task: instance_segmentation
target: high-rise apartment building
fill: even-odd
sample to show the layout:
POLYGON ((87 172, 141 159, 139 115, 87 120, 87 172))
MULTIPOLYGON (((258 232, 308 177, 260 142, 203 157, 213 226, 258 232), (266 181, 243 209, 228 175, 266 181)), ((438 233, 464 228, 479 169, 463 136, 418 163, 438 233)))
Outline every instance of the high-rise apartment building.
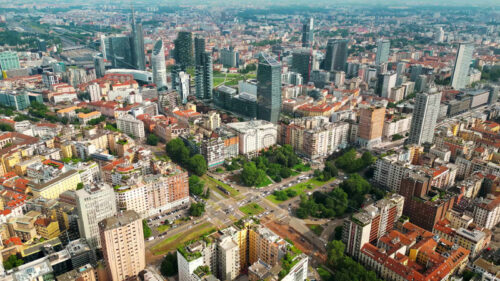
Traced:
POLYGON ((0 70, 2 71, 6 71, 12 69, 16 69, 20 68, 19 58, 16 52, 10 51, 3 51, 5 52, 0 52, 0 70))
POLYGON ((303 83, 306 84, 310 81, 310 76, 312 68, 313 60, 313 58, 311 50, 303 48, 298 50, 293 51, 292 56, 292 63, 291 70, 298 73, 302 76, 303 80, 303 83))
POLYGON ((383 130, 385 115, 385 107, 371 107, 367 108, 360 108, 360 114, 358 132, 358 143, 362 146, 367 147, 371 147, 381 142, 383 130))
POLYGON ((134 280, 140 272, 144 270, 146 265, 145 260, 145 250, 143 228, 142 221, 139 215, 134 211, 120 212, 115 216, 105 219, 99 223, 99 228, 102 250, 109 278, 113 281, 123 281, 134 280))
POLYGON ((194 40, 195 46, 194 50, 195 58, 195 80, 196 98, 205 100, 212 99, 213 93, 213 78, 212 57, 210 53, 205 51, 205 39, 201 37, 196 37, 194 40))
POLYGON ((377 45, 376 62, 375 60, 376 65, 379 65, 383 63, 387 63, 388 62, 390 47, 390 42, 391 41, 382 39, 377 41, 377 45))
POLYGON ((143 28, 141 23, 137 23, 135 16, 134 10, 132 8, 132 31, 130 39, 131 43, 131 52, 132 56, 133 68, 139 70, 146 70, 145 56, 144 43, 144 39, 143 28))
POLYGON ((442 27, 438 27, 435 29, 434 36, 434 41, 438 43, 442 43, 444 41, 445 33, 442 27))
POLYGON ((465 88, 468 84, 469 80, 468 76, 473 55, 474 47, 472 43, 461 43, 458 48, 457 54, 453 71, 451 79, 451 86, 455 89, 459 90, 465 88))
POLYGON ((314 39, 314 22, 313 18, 310 18, 307 22, 303 24, 302 33, 302 47, 312 47, 314 39))
POLYGON ((373 204, 367 206, 344 221, 342 240, 346 246, 345 249, 346 253, 358 260, 360 254, 360 250, 365 243, 372 243, 378 241, 378 239, 393 229, 396 221, 401 217, 405 201, 405 199, 402 195, 393 194, 391 197, 382 199, 373 204))
POLYGON ((274 123, 278 123, 281 106, 281 64, 273 58, 267 54, 261 54, 257 71, 257 114, 257 119, 264 120, 274 123))
POLYGON ((99 230, 98 223, 105 219, 116 215, 117 211, 115 195, 113 188, 107 184, 102 182, 95 185, 89 185, 82 189, 75 191, 76 199, 76 205, 78 213, 78 228, 80 232, 80 237, 85 238, 92 248, 97 248, 101 246, 100 243, 99 230))
POLYGON ((330 39, 329 38, 326 49, 326 53, 324 62, 323 69, 329 71, 345 71, 346 66, 347 62, 348 40, 330 39))
POLYGON ((235 68, 233 67, 238 67, 238 52, 234 51, 234 49, 231 45, 231 47, 222 49, 221 51, 220 60, 224 67, 235 68))
POLYGON ((402 179, 399 194, 406 198, 403 213, 404 215, 409 217, 410 221, 418 226, 430 231, 432 231, 435 224, 446 216, 446 212, 452 208, 456 199, 454 195, 445 192, 443 193, 439 190, 433 190, 431 187, 431 179, 428 175, 417 173, 411 173, 402 179))
POLYGON ((126 134, 141 139, 145 138, 144 124, 143 122, 133 117, 132 115, 127 114, 125 115, 117 118, 117 128, 126 134))
POLYGON ((166 67, 165 62, 165 57, 163 41, 160 39, 156 41, 154 46, 151 59, 153 74, 153 82, 156 84, 157 88, 167 87, 166 67))
POLYGON ((175 39, 174 43, 175 47, 174 52, 174 58, 176 62, 181 68, 181 70, 185 71, 187 67, 193 65, 193 43, 192 36, 191 32, 182 31, 178 33, 177 39, 175 39))
POLYGON ((439 114, 441 97, 441 92, 433 92, 431 93, 417 93, 409 135, 408 142, 416 144, 433 143, 434 135, 434 131, 436 126, 436 122, 439 114))

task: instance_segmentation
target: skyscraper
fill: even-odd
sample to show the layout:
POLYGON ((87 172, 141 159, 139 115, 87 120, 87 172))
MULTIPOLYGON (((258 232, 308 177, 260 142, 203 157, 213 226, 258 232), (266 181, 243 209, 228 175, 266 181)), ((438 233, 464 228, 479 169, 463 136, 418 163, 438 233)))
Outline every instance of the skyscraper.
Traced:
POLYGON ((130 38, 126 36, 115 36, 111 37, 107 37, 105 40, 106 42, 105 44, 107 49, 106 51, 108 59, 112 62, 112 67, 117 68, 135 68, 132 57, 130 45, 130 38))
POLYGON ((80 237, 85 238, 91 247, 100 247, 99 231, 98 224, 101 220, 114 216, 117 212, 115 196, 113 188, 105 183, 99 183, 99 185, 86 187, 86 188, 75 191, 76 197, 76 205, 78 213, 78 228, 80 232, 80 237))
POLYGON ((174 51, 174 58, 177 64, 181 65, 181 69, 185 71, 187 67, 193 65, 193 49, 192 36, 191 32, 182 31, 178 33, 178 37, 174 41, 175 48, 174 51))
POLYGON ((436 91, 431 93, 417 93, 416 97, 416 101, 413 113, 412 121, 409 134, 408 142, 416 144, 432 143, 437 119, 439 114, 440 108, 441 93, 436 91))
POLYGON ((95 56, 94 59, 94 65, 96 76, 96 78, 100 78, 104 76, 105 74, 105 65, 104 58, 100 56, 95 56))
POLYGON ((179 65, 175 65, 172 69, 171 75, 172 81, 172 89, 176 91, 179 95, 181 103, 183 103, 183 104, 187 103, 187 98, 190 94, 190 76, 186 72, 182 71, 179 65))
POLYGON ((381 39, 377 41, 377 46, 376 61, 376 65, 381 65, 379 64, 384 63, 388 62, 390 46, 390 41, 388 40, 381 39))
POLYGON ((369 108, 363 108, 360 110, 360 114, 358 132, 358 142, 361 146, 369 148, 381 142, 385 117, 385 107, 371 107, 369 108))
POLYGON ((201 37, 195 37, 194 40, 194 54, 195 60, 194 58, 195 64, 195 66, 202 65, 203 57, 204 52, 205 54, 205 38, 201 37))
POLYGON ((144 41, 144 37, 142 24, 136 22, 134 10, 132 8, 132 33, 130 38, 131 42, 131 49, 133 65, 135 69, 141 70, 145 70, 146 66, 145 60, 144 41))
POLYGON ((329 71, 345 71, 345 67, 347 62, 347 48, 348 42, 347 40, 343 40, 329 39, 327 45, 326 54, 324 62, 324 66, 323 69, 329 71))
POLYGON ((296 72, 302 75, 304 83, 305 84, 309 82, 310 78, 310 74, 312 66, 312 57, 311 50, 304 48, 300 49, 293 52, 292 57, 292 68, 291 66, 292 71, 296 72))
POLYGON ((133 280, 139 273, 145 269, 145 250, 143 229, 141 217, 134 211, 128 210, 119 213, 115 216, 105 219, 99 223, 99 230, 103 255, 109 277, 114 281, 124 281, 133 280))
POLYGON ((379 75, 377 89, 377 93, 380 97, 384 97, 386 98, 388 97, 390 93, 392 88, 396 86, 397 75, 398 74, 392 71, 391 72, 387 72, 379 75))
POLYGON ((151 60, 152 64, 153 76, 153 81, 156 85, 158 89, 167 86, 165 59, 164 48, 163 41, 160 39, 156 41, 153 50, 151 60))
POLYGON ((258 105, 257 112, 257 118, 275 123, 279 120, 281 104, 281 64, 273 58, 267 54, 261 53, 260 55, 257 73, 257 101, 258 105))
POLYGON ((468 76, 474 48, 473 44, 469 43, 460 43, 457 53, 454 69, 452 75, 451 82, 451 86, 455 89, 462 89, 466 87, 468 83, 468 76))
POLYGON ((445 35, 444 31, 442 27, 437 27, 434 34, 434 41, 438 43, 442 43, 444 41, 444 37, 445 35))
POLYGON ((307 22, 303 24, 302 33, 302 47, 312 47, 314 38, 313 30, 314 32, 313 20, 314 22, 313 18, 310 18, 307 22))
POLYGON ((213 79, 212 57, 210 53, 205 51, 205 39, 198 36, 195 40, 195 79, 196 97, 199 99, 211 99, 213 90, 213 79))

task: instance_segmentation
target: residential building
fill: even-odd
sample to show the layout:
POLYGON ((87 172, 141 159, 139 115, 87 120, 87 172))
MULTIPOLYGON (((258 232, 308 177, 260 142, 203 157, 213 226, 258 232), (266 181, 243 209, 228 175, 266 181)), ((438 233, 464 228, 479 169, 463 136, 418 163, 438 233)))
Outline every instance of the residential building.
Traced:
POLYGON ((367 243, 376 243, 378 239, 393 229, 395 224, 401 216, 403 211, 403 207, 405 203, 405 199, 402 195, 393 194, 391 197, 382 199, 372 204, 365 207, 360 211, 354 214, 349 218, 344 221, 342 240, 345 245, 345 250, 347 254, 357 259, 359 258, 361 248, 367 243))
POLYGON ((408 175, 411 170, 411 165, 408 161, 400 160, 398 154, 394 154, 377 159, 375 166, 375 171, 373 179, 376 183, 380 185, 389 189, 394 192, 398 192, 401 185, 401 180, 408 175))
POLYGON ((174 40, 175 49, 174 50, 174 58, 176 62, 181 68, 181 70, 185 71, 187 67, 193 65, 193 45, 192 32, 180 31, 178 34, 177 39, 174 40))
POLYGON ((367 108, 361 108, 360 111, 359 125, 358 136, 358 143, 362 146, 371 147, 381 142, 385 117, 385 107, 369 107, 367 108))
POLYGON ((281 123, 278 127, 278 142, 281 144, 288 144, 292 146, 297 153, 306 157, 309 159, 315 159, 328 156, 339 149, 345 148, 348 144, 349 124, 345 122, 340 122, 330 123, 327 117, 321 117, 310 117, 292 120, 289 124, 281 123))
POLYGON ((279 119, 281 104, 281 64, 273 58, 267 54, 260 53, 259 64, 257 72, 257 119, 268 121, 276 124, 279 119))
POLYGON ((210 139, 206 139, 202 140, 200 147, 200 151, 206 160, 209 168, 220 165, 224 164, 225 159, 225 152, 224 154, 225 146, 224 141, 220 138, 212 138, 210 139))
POLYGON ((205 51, 205 39, 200 37, 195 37, 195 79, 196 97, 201 100, 207 100, 212 99, 213 93, 213 66, 212 57, 210 53, 205 51))
POLYGON ((233 67, 238 67, 238 52, 236 52, 232 46, 231 47, 222 49, 221 52, 220 60, 224 67, 235 68, 233 67))
POLYGON ((81 112, 77 114, 78 119, 80 123, 81 124, 85 125, 90 121, 101 117, 101 113, 98 111, 91 111, 93 112, 85 113, 81 112))
POLYGON ((140 272, 144 270, 146 266, 145 259, 145 247, 142 220, 138 214, 134 211, 127 210, 127 211, 120 212, 116 215, 99 222, 99 229, 103 256, 106 263, 106 268, 109 278, 113 281, 122 281, 133 280, 140 272))
POLYGON ((29 184, 35 197, 43 197, 49 199, 54 199, 58 198, 61 193, 68 190, 76 190, 77 186, 81 181, 80 175, 78 171, 74 170, 70 170, 65 172, 54 178, 42 183, 38 183, 30 182, 29 184))
POLYGON ((419 173, 411 173, 402 179, 399 192, 405 199, 405 204, 403 212, 404 215, 409 217, 411 221, 420 227, 428 230, 432 230, 436 222, 444 218, 448 210, 452 209, 456 199, 455 195, 442 191, 431 188, 431 176, 419 173))
POLYGON ((105 183, 101 182, 93 185, 87 185, 82 189, 75 191, 76 199, 76 206, 78 213, 78 227, 81 238, 85 238, 92 248, 100 248, 100 244, 98 223, 107 218, 116 215, 117 209, 115 195, 113 188, 105 183))
POLYGON ((141 121, 133 117, 132 115, 127 114, 117 118, 117 128, 126 134, 141 139, 145 138, 145 136, 144 123, 141 121))
POLYGON ((202 127, 210 131, 213 131, 221 126, 221 119, 219 113, 216 112, 218 111, 211 111, 202 116, 202 127))
POLYGON ((59 281, 96 281, 96 273, 94 269, 90 264, 87 264, 83 266, 72 270, 65 273, 57 276, 56 279, 59 281))
POLYGON ((461 273, 465 268, 469 259, 469 251, 453 243, 420 228, 406 221, 401 227, 401 230, 393 230, 380 238, 376 245, 367 243, 362 247, 359 260, 367 269, 375 271, 380 278, 391 281, 418 280, 449 280, 451 276, 461 273))
POLYGON ((473 55, 474 49, 474 45, 471 43, 460 43, 458 49, 457 53, 454 67, 451 79, 451 86, 455 89, 459 90, 465 88, 467 85, 469 80, 468 76, 473 55))
POLYGON ((434 226, 432 232, 436 234, 445 239, 455 243, 460 246, 470 251, 470 257, 475 258, 487 245, 491 238, 491 234, 487 234, 487 233, 479 229, 472 226, 464 228, 465 227, 453 228, 451 225, 450 220, 444 219, 437 222, 434 226))
POLYGON ((473 215, 475 223, 480 226, 489 229, 493 229, 500 221, 500 196, 495 197, 491 195, 488 197, 483 199, 478 203, 474 205, 474 211, 473 215))
POLYGON ((434 132, 439 112, 439 107, 441 99, 441 92, 431 92, 429 93, 417 93, 416 97, 416 101, 413 113, 412 120, 408 140, 408 142, 420 145, 426 143, 432 144, 434 139, 434 132))

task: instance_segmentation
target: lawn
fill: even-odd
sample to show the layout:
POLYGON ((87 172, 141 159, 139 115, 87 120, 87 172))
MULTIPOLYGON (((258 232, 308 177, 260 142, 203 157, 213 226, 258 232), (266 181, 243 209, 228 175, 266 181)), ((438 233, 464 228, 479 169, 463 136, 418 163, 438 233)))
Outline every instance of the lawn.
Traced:
POLYGON ((168 230, 170 227, 169 225, 161 225, 157 227, 158 232, 162 233, 168 230))
POLYGON ((324 229, 321 225, 313 224, 309 224, 307 225, 309 229, 318 236, 320 236, 322 233, 324 229))
MULTIPOLYGON (((330 180, 325 182, 318 180, 315 178, 308 180, 307 182, 303 182, 285 189, 283 190, 285 191, 289 189, 295 190, 297 194, 295 197, 299 196, 305 193, 306 192, 312 191, 317 188, 323 185, 335 180, 335 178, 331 178, 330 180), (312 188, 308 188, 309 185, 312 188)), ((275 196, 272 194, 268 196, 265 198, 276 204, 280 204, 284 201, 277 200, 275 196)), ((287 199, 291 199, 290 197, 287 199)))
POLYGON ((243 206, 239 208, 240 211, 249 216, 257 215, 263 212, 264 212, 264 208, 263 208, 259 205, 256 203, 250 203, 248 204, 243 206))
POLYGON ((213 82, 214 88, 220 85, 225 81, 225 77, 223 76, 217 76, 213 77, 213 82))
POLYGON ((179 233, 162 241, 151 249, 152 253, 155 255, 163 255, 169 252, 175 250, 179 246, 183 244, 188 241, 198 238, 204 234, 215 231, 215 229, 211 223, 207 222, 196 226, 182 233, 179 233))
POLYGON ((300 164, 296 164, 292 169, 297 171, 299 172, 303 172, 310 171, 312 167, 304 165, 303 163, 298 163, 300 164))
POLYGON ((232 197, 236 196, 240 193, 237 190, 230 186, 218 180, 207 175, 205 175, 201 178, 205 181, 205 184, 211 185, 220 192, 220 193, 226 195, 220 191, 217 187, 217 185, 220 185, 221 186, 229 192, 232 197))
POLYGON ((263 182, 256 186, 257 188, 261 188, 269 185, 273 183, 272 182, 270 178, 266 175, 266 179, 263 182))

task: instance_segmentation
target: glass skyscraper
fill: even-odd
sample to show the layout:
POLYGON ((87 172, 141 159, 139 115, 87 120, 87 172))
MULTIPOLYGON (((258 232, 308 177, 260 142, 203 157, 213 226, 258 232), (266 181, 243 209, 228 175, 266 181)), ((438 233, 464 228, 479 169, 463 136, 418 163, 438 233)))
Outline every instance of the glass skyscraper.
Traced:
POLYGON ((269 121, 275 123, 277 123, 279 119, 282 100, 281 99, 281 64, 272 57, 267 54, 261 53, 260 55, 257 73, 257 119, 269 121))
POLYGON ((156 41, 153 50, 151 60, 152 64, 153 78, 153 82, 156 84, 157 88, 167 87, 167 80, 166 73, 165 58, 163 41, 160 39, 156 41))
POLYGON ((312 56, 311 51, 310 49, 302 48, 303 49, 295 50, 292 54, 292 68, 291 66, 292 71, 296 72, 302 75, 304 83, 305 84, 309 82, 310 78, 310 71, 312 67, 312 56))
POLYGON ((314 33, 313 35, 314 29, 313 22, 314 22, 313 18, 310 18, 307 22, 303 24, 302 37, 302 47, 312 47, 314 38, 314 33))
POLYGON ((135 69, 142 70, 146 69, 145 59, 144 42, 144 37, 142 24, 136 22, 134 10, 132 10, 132 33, 130 38, 131 42, 132 52, 132 58, 133 64, 135 69))
POLYGON ((388 62, 390 47, 390 41, 388 40, 382 40, 382 39, 377 41, 377 46, 376 61, 376 65, 380 65, 382 63, 386 63, 388 62))
POLYGON ((345 71, 347 60, 347 54, 348 40, 329 39, 327 44, 325 60, 324 61, 324 70, 331 71, 345 71))

